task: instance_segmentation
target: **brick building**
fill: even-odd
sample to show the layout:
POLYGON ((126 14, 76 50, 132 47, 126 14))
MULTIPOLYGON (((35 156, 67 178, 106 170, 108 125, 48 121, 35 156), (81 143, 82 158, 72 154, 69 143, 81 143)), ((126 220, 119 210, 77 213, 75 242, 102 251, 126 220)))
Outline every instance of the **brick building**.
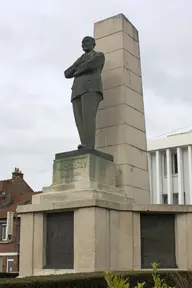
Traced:
POLYGON ((15 170, 12 174, 12 178, 6 180, 0 181, 0 272, 12 272, 19 271, 19 248, 20 222, 17 216, 16 211, 17 205, 21 205, 26 204, 31 202, 32 196, 35 193, 29 185, 25 181, 23 177, 23 173, 16 167, 15 170))

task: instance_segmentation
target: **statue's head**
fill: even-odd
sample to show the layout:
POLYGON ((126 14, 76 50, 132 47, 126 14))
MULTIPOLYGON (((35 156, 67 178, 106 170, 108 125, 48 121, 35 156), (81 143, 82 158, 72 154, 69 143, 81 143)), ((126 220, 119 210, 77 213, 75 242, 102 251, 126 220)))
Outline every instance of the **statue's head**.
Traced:
POLYGON ((83 51, 88 52, 92 51, 94 49, 95 45, 96 45, 95 40, 93 37, 87 36, 83 38, 82 43, 82 47, 83 51))

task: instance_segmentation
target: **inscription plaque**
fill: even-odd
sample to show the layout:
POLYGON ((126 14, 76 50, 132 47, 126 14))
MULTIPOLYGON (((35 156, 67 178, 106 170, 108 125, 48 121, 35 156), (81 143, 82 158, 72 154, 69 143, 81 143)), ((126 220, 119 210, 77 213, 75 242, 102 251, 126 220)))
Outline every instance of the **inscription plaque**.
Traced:
POLYGON ((74 212, 69 211, 71 212, 53 213, 47 214, 47 228, 46 251, 46 264, 45 268, 50 269, 73 269, 74 257, 74 212))
POLYGON ((160 263, 160 268, 177 268, 176 262, 175 249, 175 218, 173 214, 141 214, 140 218, 141 222, 141 268, 151 268, 151 263, 153 262, 160 263))
POLYGON ((55 163, 55 169, 57 177, 57 183, 63 184, 61 183, 67 183, 74 182, 79 180, 83 177, 85 176, 85 171, 87 167, 87 165, 88 159, 84 157, 82 158, 78 159, 67 159, 58 161, 58 159, 55 163))
POLYGON ((73 160, 69 159, 71 160, 60 161, 60 169, 63 170, 73 170, 83 168, 85 168, 87 164, 87 159, 85 158, 81 158, 83 159, 77 159, 73 160))
POLYGON ((65 185, 67 191, 69 185, 73 184, 74 187, 80 187, 80 189, 86 188, 90 188, 93 184, 97 183, 98 184, 112 186, 116 186, 116 167, 113 161, 108 160, 110 155, 101 153, 101 158, 100 156, 100 152, 93 149, 94 153, 87 154, 80 151, 75 156, 70 152, 58 154, 57 153, 54 161, 53 172, 53 177, 52 186, 65 185))

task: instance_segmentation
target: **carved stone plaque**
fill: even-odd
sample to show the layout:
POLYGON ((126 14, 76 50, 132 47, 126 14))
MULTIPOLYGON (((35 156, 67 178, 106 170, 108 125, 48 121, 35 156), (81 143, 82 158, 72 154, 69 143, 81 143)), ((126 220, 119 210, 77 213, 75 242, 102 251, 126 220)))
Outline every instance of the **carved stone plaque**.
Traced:
POLYGON ((53 213, 47 214, 47 229, 46 250, 46 269, 73 269, 74 257, 74 212, 62 212, 60 213, 53 213))
POLYGON ((111 186, 116 187, 116 167, 114 162, 110 160, 111 155, 101 153, 98 151, 93 150, 93 153, 89 152, 91 153, 86 154, 85 151, 78 151, 78 153, 69 152, 65 153, 57 154, 54 161, 53 172, 53 180, 52 185, 65 185, 67 190, 71 185, 76 188, 77 187, 82 187, 86 188, 90 187, 90 183, 92 182, 103 185, 111 186))
POLYGON ((80 177, 83 177, 84 173, 85 175, 85 170, 87 166, 88 158, 84 158, 86 157, 82 158, 70 160, 61 161, 60 164, 60 169, 59 169, 61 181, 62 179, 65 183, 74 181, 80 177))
POLYGON ((175 247, 175 216, 172 214, 141 214, 141 268, 151 268, 151 263, 153 262, 160 263, 160 268, 177 268, 176 262, 175 247))
POLYGON ((66 184, 78 181, 80 180, 87 175, 88 157, 78 157, 76 158, 66 159, 60 160, 56 160, 54 164, 54 184, 66 184))

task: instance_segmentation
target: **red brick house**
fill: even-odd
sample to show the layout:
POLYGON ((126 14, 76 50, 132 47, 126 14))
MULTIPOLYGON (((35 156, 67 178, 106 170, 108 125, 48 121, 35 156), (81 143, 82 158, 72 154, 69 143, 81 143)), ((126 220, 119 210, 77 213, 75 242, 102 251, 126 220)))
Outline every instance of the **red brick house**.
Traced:
POLYGON ((23 177, 23 173, 16 167, 15 170, 12 174, 12 178, 6 180, 0 181, 0 272, 14 272, 19 271, 19 260, 20 222, 17 216, 16 211, 17 205, 21 205, 26 204, 31 202, 32 197, 35 193, 29 185, 25 181, 23 177))

